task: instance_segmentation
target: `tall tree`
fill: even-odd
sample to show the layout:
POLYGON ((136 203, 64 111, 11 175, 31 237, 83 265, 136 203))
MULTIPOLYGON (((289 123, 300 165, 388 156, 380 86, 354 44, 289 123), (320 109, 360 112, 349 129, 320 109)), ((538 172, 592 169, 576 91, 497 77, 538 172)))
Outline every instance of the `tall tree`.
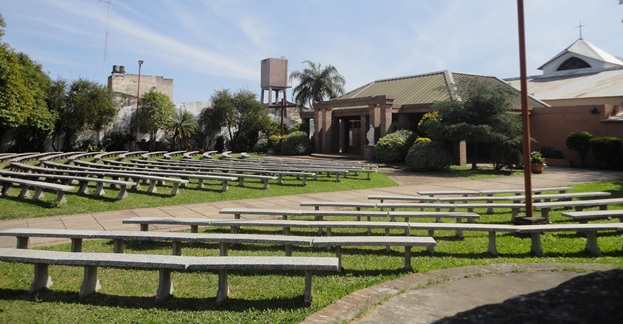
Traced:
POLYGON ((310 61, 303 61, 309 65, 301 71, 294 71, 289 75, 290 80, 298 80, 299 84, 293 88, 293 97, 296 103, 301 107, 307 106, 312 107, 316 103, 321 102, 328 98, 332 99, 343 94, 344 92, 345 78, 339 73, 335 67, 331 65, 323 66, 310 61))
POLYGON ((150 150, 155 150, 156 137, 159 130, 165 130, 170 128, 173 122, 173 117, 176 111, 175 106, 168 96, 162 93, 155 91, 151 91, 144 94, 141 99, 141 108, 139 112, 139 122, 141 131, 145 133, 149 134, 150 144, 150 150))
MULTIPOLYGON (((51 129, 56 116, 49 112, 45 102, 47 89, 51 81, 48 75, 44 73, 41 66, 32 60, 24 53, 17 53, 7 44, 1 42, 0 47, 0 139, 6 131, 12 131, 19 135, 22 132, 15 132, 20 128, 38 132, 45 133, 51 129)), ((4 33, 5 21, 0 14, 0 38, 4 33)), ((30 142, 33 138, 20 137, 18 142, 30 142)))
POLYGON ((55 138, 63 138, 60 150, 68 150, 75 147, 76 141, 81 133, 88 130, 96 131, 99 142, 99 133, 107 126, 115 120, 118 110, 113 101, 109 88, 96 82, 84 79, 78 79, 69 84, 64 80, 60 80, 54 81, 48 92, 49 96, 48 101, 49 108, 59 113, 59 118, 56 123, 55 128, 55 138))
POLYGON ((497 85, 487 81, 474 78, 467 78, 457 81, 456 97, 446 101, 438 102, 433 104, 433 110, 439 113, 439 119, 427 122, 422 125, 426 135, 434 139, 457 141, 465 141, 472 146, 471 155, 472 169, 477 169, 478 153, 478 144, 486 143, 504 147, 516 147, 520 142, 520 120, 517 115, 510 114, 509 110, 516 99, 516 93, 507 86, 497 85))
POLYGON ((177 148, 176 142, 178 138, 183 147, 183 142, 189 140, 195 133, 197 129, 197 120, 195 116, 186 109, 178 109, 172 119, 172 124, 168 130, 172 135, 172 145, 173 149, 177 148))
MULTIPOLYGON (((249 90, 239 90, 232 95, 228 90, 222 90, 216 91, 212 98, 212 108, 218 113, 219 118, 223 118, 223 124, 227 130, 230 142, 230 149, 236 152, 246 151, 251 149, 255 144, 259 137, 259 132, 267 130, 270 126, 270 119, 267 114, 262 103, 257 100, 256 94, 249 90)), ((216 120, 213 126, 219 125, 216 120)))
POLYGON ((223 89, 221 90, 216 90, 211 97, 211 106, 205 108, 200 112, 198 124, 199 124, 199 130, 202 134, 203 145, 201 147, 207 149, 213 146, 216 142, 216 138, 221 133, 222 128, 226 126, 233 115, 235 111, 233 97, 228 89, 223 89))
POLYGON ((249 90, 240 90, 234 94, 234 102, 235 112, 232 126, 233 125, 236 131, 231 138, 231 150, 239 152, 251 150, 259 138, 259 133, 268 130, 270 126, 270 119, 267 114, 263 104, 257 100, 256 94, 249 90))

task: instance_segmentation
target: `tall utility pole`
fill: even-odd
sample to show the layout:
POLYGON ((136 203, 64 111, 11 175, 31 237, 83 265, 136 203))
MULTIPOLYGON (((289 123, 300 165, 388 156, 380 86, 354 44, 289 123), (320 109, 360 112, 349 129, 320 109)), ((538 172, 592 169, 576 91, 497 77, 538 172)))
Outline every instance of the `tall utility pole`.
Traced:
POLYGON ((523 135, 522 139, 523 145, 524 183, 525 189, 526 217, 532 217, 533 211, 531 169, 531 147, 530 138, 531 140, 528 107, 528 97, 526 59, 525 36, 523 0, 517 0, 518 13, 519 45, 520 69, 521 99, 521 110, 523 135))
POLYGON ((136 107, 135 124, 134 145, 134 151, 138 151, 138 140, 139 118, 139 114, 140 92, 140 83, 141 71, 141 67, 144 62, 143 60, 139 60, 138 63, 138 70, 137 91, 137 97, 136 95, 137 102, 136 107))

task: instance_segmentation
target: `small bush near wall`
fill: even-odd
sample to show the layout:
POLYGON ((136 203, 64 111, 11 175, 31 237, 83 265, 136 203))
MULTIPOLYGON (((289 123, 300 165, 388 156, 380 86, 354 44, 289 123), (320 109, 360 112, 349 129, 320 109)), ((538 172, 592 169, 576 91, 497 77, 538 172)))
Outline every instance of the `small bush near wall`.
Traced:
POLYGON ((264 138, 263 139, 259 139, 257 143, 255 145, 253 149, 254 152, 265 153, 269 152, 268 151, 268 139, 264 138))
POLYGON ((406 158, 406 163, 409 168, 415 171, 437 171, 448 170, 452 162, 451 156, 443 143, 435 141, 418 141, 408 151, 406 158))
POLYGON ((590 149, 590 140, 594 137, 589 132, 584 131, 576 132, 570 134, 566 141, 566 147, 579 153, 582 167, 586 167, 586 157, 590 149))
POLYGON ((375 157, 377 162, 385 163, 398 162, 404 161, 406 155, 416 138, 416 134, 408 130, 398 130, 398 131, 388 134, 378 140, 375 146, 375 157))
POLYGON ((620 139, 616 137, 595 137, 590 140, 590 148, 593 153, 594 158, 598 161, 602 163, 606 168, 613 169, 623 169, 623 165, 622 158, 623 147, 622 143, 620 139))
POLYGON ((282 141, 281 146, 281 154, 286 155, 308 155, 312 152, 312 147, 311 142, 308 137, 308 134, 302 131, 298 131, 290 134, 282 141))

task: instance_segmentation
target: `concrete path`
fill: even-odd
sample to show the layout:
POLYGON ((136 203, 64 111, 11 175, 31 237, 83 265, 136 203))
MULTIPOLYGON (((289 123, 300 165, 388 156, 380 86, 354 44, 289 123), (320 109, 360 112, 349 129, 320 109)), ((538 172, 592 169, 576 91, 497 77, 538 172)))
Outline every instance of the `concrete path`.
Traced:
MULTIPOLYGON (((552 273, 544 271, 538 276, 512 272, 499 270, 500 266, 496 264, 497 270, 467 269, 452 269, 444 271, 453 274, 455 279, 431 289, 412 290, 422 285, 421 276, 435 276, 436 274, 415 274, 386 283, 379 288, 371 287, 352 294, 309 317, 308 323, 328 323, 348 321, 358 314, 388 298, 390 299, 359 320, 360 323, 385 322, 410 323, 427 322, 484 304, 503 300, 511 296, 550 287, 575 275, 575 273, 552 273), (496 274, 485 279, 481 278, 463 279, 470 274, 477 277, 483 274, 496 274), (460 299, 447 300, 449 292, 459 292, 460 299), (442 309, 435 306, 443 302, 454 306, 442 309), (476 287, 476 295, 466 293, 476 287), (505 289, 500 289, 500 281, 505 283, 505 289), (479 293, 477 287, 488 287, 479 290, 487 293, 479 293), (415 287, 413 282, 420 282, 415 287)), ((406 186, 312 194, 308 194, 185 205, 72 215, 4 221, 0 221, 0 230, 14 228, 52 228, 106 230, 138 230, 138 225, 123 225, 121 220, 132 217, 191 217, 222 218, 231 216, 217 214, 220 209, 228 207, 277 208, 300 208, 300 201, 368 201, 367 196, 373 194, 394 194, 411 195, 423 190, 496 189, 524 188, 524 178, 520 175, 475 180, 456 178, 412 177, 406 186)), ((617 179, 623 179, 623 172, 548 167, 545 173, 532 176, 532 187, 545 187, 564 186, 579 183, 617 179)), ((39 238, 31 240, 31 245, 46 245, 69 241, 39 238)), ((0 237, 0 247, 15 247, 16 239, 11 237, 0 237)), ((169 231, 183 229, 188 227, 162 226, 150 226, 152 230, 169 231)), ((527 267, 542 267, 536 264, 527 267)), ((447 273, 440 276, 448 279, 447 273)))

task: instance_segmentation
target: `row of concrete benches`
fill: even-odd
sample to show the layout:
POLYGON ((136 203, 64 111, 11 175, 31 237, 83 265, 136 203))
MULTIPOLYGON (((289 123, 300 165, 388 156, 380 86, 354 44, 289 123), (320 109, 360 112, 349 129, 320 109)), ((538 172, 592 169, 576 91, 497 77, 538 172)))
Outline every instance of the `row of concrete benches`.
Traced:
POLYGON ((27 249, 30 237, 42 237, 71 239, 71 252, 82 252, 82 240, 87 239, 108 239, 113 240, 113 253, 123 253, 125 241, 159 241, 172 242, 172 255, 182 255, 181 243, 220 243, 220 256, 227 256, 229 245, 250 243, 257 244, 277 244, 285 246, 285 256, 292 256, 292 246, 315 247, 328 247, 335 248, 339 265, 341 269, 341 246, 401 246, 405 248, 405 270, 411 270, 411 248, 415 246, 426 247, 429 251, 434 251, 435 241, 432 237, 402 236, 332 236, 320 237, 281 235, 247 234, 209 234, 187 233, 115 231, 70 230, 52 229, 17 229, 0 231, 0 236, 16 236, 18 249, 27 249))
MULTIPOLYGON (((98 278, 98 267, 107 267, 125 269, 158 270, 159 274, 158 287, 155 298, 157 304, 169 298, 173 292, 173 286, 171 275, 173 271, 184 272, 218 272, 218 289, 216 295, 216 303, 221 305, 228 297, 229 290, 228 277, 228 271, 243 271, 252 272, 260 270, 281 271, 305 271, 303 298, 305 304, 309 305, 312 300, 312 271, 335 271, 339 270, 337 258, 323 257, 277 257, 257 256, 253 257, 223 256, 210 257, 142 254, 84 253, 65 252, 42 250, 32 250, 0 248, 0 261, 27 263, 34 265, 34 277, 28 293, 34 294, 52 285, 52 279, 49 274, 49 265, 79 266, 84 268, 84 274, 79 293, 80 300, 95 292, 101 287, 98 278)), ((75 278, 66 278, 70 281, 75 278)))
MULTIPOLYGON (((496 232, 523 233, 530 234, 532 239, 530 252, 538 256, 544 255, 541 243, 541 232, 579 232, 586 233, 587 241, 585 250, 594 255, 600 255, 600 249, 597 242, 597 231, 619 231, 623 229, 623 223, 562 224, 530 225, 485 224, 465 223, 432 223, 410 222, 381 222, 339 221, 308 221, 286 220, 251 220, 235 219, 231 220, 198 218, 144 217, 135 217, 124 220, 123 224, 138 224, 141 231, 148 231, 150 225, 165 225, 190 226, 191 232, 198 233, 198 226, 213 227, 229 227, 232 233, 237 233, 241 227, 263 227, 282 228, 285 235, 289 235, 292 228, 305 228, 326 229, 329 237, 333 228, 352 229, 368 229, 372 228, 385 229, 386 236, 391 229, 404 231, 406 237, 413 230, 427 230, 429 236, 434 237, 435 230, 455 230, 458 235, 462 235, 462 231, 470 231, 489 232, 488 252, 492 255, 497 255, 496 232)), ((429 246, 429 251, 433 252, 434 247, 429 246)))
MULTIPOLYGON (((465 209, 469 212, 473 212, 476 208, 491 209, 511 209, 513 219, 518 218, 519 211, 526 208, 526 204, 517 202, 509 203, 433 203, 429 202, 415 203, 374 203, 350 202, 306 201, 308 202, 301 202, 300 206, 314 207, 317 211, 322 207, 342 208, 349 207, 359 210, 367 208, 370 209, 386 209, 395 210, 399 208, 404 209, 433 209, 437 210, 446 209, 450 211, 454 211, 458 209, 465 209)), ((609 198, 605 199, 596 199, 535 202, 532 207, 541 211, 541 216, 548 222, 550 222, 549 213, 552 209, 559 208, 573 208, 578 211, 592 207, 598 207, 602 210, 607 210, 609 205, 623 204, 623 198, 609 198)), ((598 192, 599 193, 586 193, 585 197, 592 195, 597 196, 607 196, 611 194, 598 192)))

